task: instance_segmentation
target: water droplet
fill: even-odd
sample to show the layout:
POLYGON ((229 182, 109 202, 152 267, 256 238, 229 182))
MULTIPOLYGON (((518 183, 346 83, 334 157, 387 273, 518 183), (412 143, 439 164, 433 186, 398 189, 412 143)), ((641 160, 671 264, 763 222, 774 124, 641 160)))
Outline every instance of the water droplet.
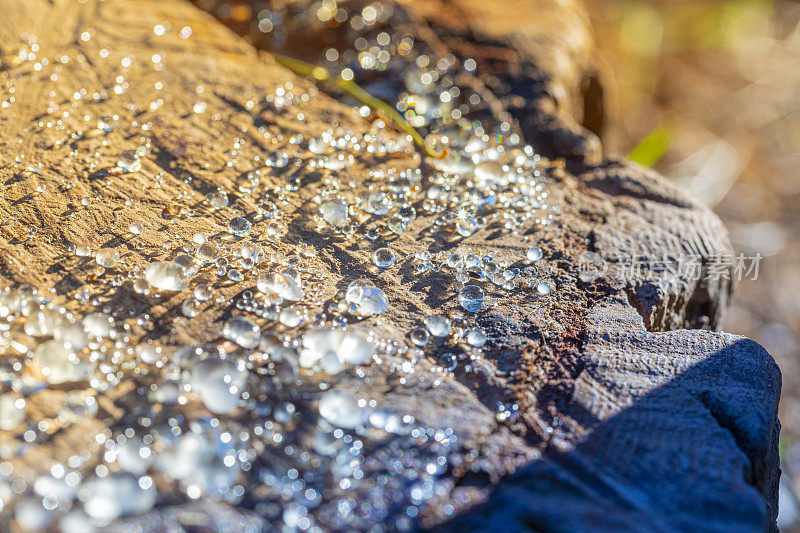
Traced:
POLYGON ((212 207, 216 209, 221 209, 228 206, 229 202, 227 194, 224 191, 216 190, 206 195, 206 197, 212 207))
POLYGON ((289 163, 289 159, 285 152, 279 151, 267 155, 265 159, 265 165, 268 167, 281 168, 285 167, 289 163))
POLYGON ((416 328, 410 332, 410 337, 411 341, 417 346, 423 346, 427 344, 429 340, 430 335, 426 329, 422 328, 416 328))
POLYGON ((546 281, 542 281, 537 284, 537 290, 539 294, 543 295, 547 295, 551 293, 552 291, 552 286, 546 281))
POLYGON ((484 292, 480 287, 473 285, 467 285, 461 289, 458 295, 459 302, 464 309, 470 312, 476 312, 482 308, 484 301, 484 292))
POLYGON ((141 169, 142 165, 140 158, 136 150, 127 150, 121 153, 117 161, 116 166, 122 171, 126 173, 138 172, 141 169))
POLYGON ((213 413, 222 414, 231 412, 238 406, 242 393, 245 389, 248 373, 235 362, 229 359, 211 358, 197 362, 191 370, 191 380, 192 390, 199 395, 207 409, 213 413))
POLYGON ((260 327, 245 318, 239 317, 235 317, 228 320, 225 325, 222 333, 225 338, 234 342, 245 348, 252 349, 258 345, 260 338, 260 327))
POLYGON ((391 249, 387 248, 379 248, 373 255, 373 263, 380 268, 384 269, 389 267, 393 265, 395 261, 395 254, 391 249))
POLYGON ((105 268, 112 268, 117 265, 119 258, 119 254, 116 249, 110 248, 101 248, 97 253, 95 257, 96 263, 105 268))
POLYGON ((287 276, 283 273, 275 272, 262 274, 257 281, 257 286, 258 290, 266 294, 273 293, 288 301, 299 301, 303 299, 304 293, 302 288, 296 279, 291 276, 287 276))
POLYGON ((449 320, 444 317, 436 315, 431 315, 426 317, 425 317, 423 321, 430 334, 436 337, 446 337, 451 332, 451 325, 449 320))
POLYGON ((194 298, 190 298, 185 300, 181 308, 182 312, 186 317, 190 318, 194 317, 199 313, 200 309, 200 301, 194 298))
POLYGON ((368 418, 368 414, 367 410, 359 406, 357 402, 352 396, 337 390, 330 390, 323 394, 319 402, 319 409, 320 415, 333 425, 347 429, 353 429, 364 424, 368 418))
POLYGON ((485 332, 481 327, 476 327, 468 331, 467 336, 467 341, 471 346, 478 347, 482 347, 486 343, 487 337, 485 332))
POLYGON ((195 254, 197 259, 207 264, 214 262, 218 257, 219 253, 216 247, 210 243, 206 243, 199 246, 195 254))
POLYGON ((279 321, 284 325, 288 327, 295 327, 299 325, 303 322, 303 316, 302 312, 298 309, 294 307, 288 307, 283 309, 282 309, 279 315, 279 321))
POLYGON ((162 354, 161 348, 153 345, 147 344, 141 344, 136 347, 136 352, 140 359, 144 362, 148 364, 155 364, 161 360, 162 354))
POLYGON ((155 504, 156 492, 154 488, 144 489, 133 475, 120 473, 104 478, 91 479, 82 485, 82 492, 83 506, 86 513, 93 518, 98 525, 103 526, 107 525, 118 517, 139 514, 147 511, 155 504))
POLYGON ((228 225, 229 231, 233 234, 237 236, 242 237, 250 233, 251 229, 251 223, 247 220, 241 217, 234 217, 229 221, 228 225))
POLYGON ((83 318, 82 324, 88 334, 93 337, 98 338, 107 338, 111 336, 113 332, 114 321, 110 315, 101 312, 89 314, 83 318))
POLYGON ((11 393, 0 394, 0 411, 3 415, 0 418, 0 430, 9 431, 13 429, 19 424, 25 420, 25 400, 17 397, 11 393))
POLYGON ((332 374, 342 370, 344 364, 358 365, 370 360, 376 351, 374 344, 359 334, 349 330, 312 329, 303 334, 303 348, 300 353, 300 362, 301 366, 308 368, 321 363, 327 372, 332 374), (333 364, 325 359, 328 358, 338 364, 333 364))
POLYGON ((188 285, 188 280, 185 269, 181 266, 172 262, 154 262, 149 265, 145 271, 145 278, 149 284, 157 289, 167 291, 183 291, 188 285))
POLYGON ((87 366, 81 363, 76 354, 61 341, 51 340, 39 345, 32 356, 31 363, 38 367, 48 383, 57 384, 80 380, 86 378, 87 366))
POLYGON ((211 286, 206 284, 202 284, 204 285, 199 285, 195 288, 194 293, 195 298, 201 302, 208 301, 213 295, 213 290, 211 286))
POLYGON ((320 205, 319 209, 323 220, 335 227, 344 227, 348 222, 348 206, 343 200, 336 198, 323 201, 320 205))
POLYGON ((540 247, 532 247, 527 249, 526 254, 527 259, 534 262, 539 260, 543 257, 543 253, 540 247))

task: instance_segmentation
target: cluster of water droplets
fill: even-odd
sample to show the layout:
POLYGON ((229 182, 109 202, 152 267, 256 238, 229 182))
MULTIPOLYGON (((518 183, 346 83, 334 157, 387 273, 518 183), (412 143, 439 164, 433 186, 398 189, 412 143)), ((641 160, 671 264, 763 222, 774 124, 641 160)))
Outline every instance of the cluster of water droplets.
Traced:
MULTIPOLYGON (((509 122, 476 119, 470 115, 486 103, 472 88, 455 83, 458 75, 475 71, 475 60, 436 57, 409 34, 381 30, 391 13, 378 3, 348 13, 324 1, 315 14, 320 21, 346 23, 356 32, 350 48, 324 50, 325 64, 333 72, 358 81, 374 71, 400 71, 398 86, 383 91, 411 125, 425 129, 427 146, 444 157, 421 156, 409 138, 390 132, 391 126, 379 118, 362 134, 334 125, 310 138, 298 132, 281 138, 281 148, 245 157, 247 141, 236 137, 225 170, 239 173, 233 186, 202 186, 202 197, 189 193, 163 208, 162 217, 168 221, 202 212, 215 220, 215 229, 152 249, 142 242, 155 229, 149 220, 127 221, 126 246, 111 242, 95 250, 83 241, 69 244, 67 252, 81 267, 96 269, 95 286, 107 291, 129 287, 138 310, 124 309, 81 290, 72 302, 26 285, 0 291, 0 412, 0 428, 10 436, 0 443, 0 504, 23 530, 57 528, 66 532, 90 532, 170 503, 203 499, 225 502, 256 512, 264 530, 413 530, 428 503, 447 496, 453 485, 446 477, 458 439, 451 428, 431 426, 358 391, 374 374, 395 373, 401 385, 427 354, 445 375, 476 359, 492 342, 477 319, 500 298, 520 290, 543 297, 557 288, 536 245, 516 257, 469 248, 467 238, 492 227, 512 236, 551 222, 557 208, 548 202, 547 176, 533 147, 524 144, 509 122), (438 275, 453 303, 419 316, 404 341, 381 337, 380 320, 403 302, 380 275, 404 270, 415 279, 438 275), (24 457, 59 432, 91 424, 100 410, 113 424, 88 434, 89 440, 33 478, 13 458, 24 457), (357 247, 363 262, 331 293, 324 260, 317 254, 331 243, 357 247), (166 312, 166 319, 204 319, 209 342, 176 340, 170 323, 151 309, 176 300, 179 304, 166 312), (400 238, 427 231, 439 240, 467 242, 443 252, 409 254, 393 244, 400 238), (305 186, 297 169, 324 176, 308 202, 295 202, 305 186), (289 230, 290 218, 308 218, 312 240, 289 230), (129 249, 148 251, 148 264, 134 268, 129 249), (373 160, 397 158, 413 165, 372 165, 373 160), (50 413, 39 406, 41 391, 52 394, 50 413), (339 177, 352 167, 363 169, 359 181, 339 177), (90 305, 98 309, 81 317, 74 309, 90 305), (242 198, 255 204, 255 211, 242 208, 242 198)), ((157 189, 164 180, 145 134, 140 147, 119 151, 106 173, 113 177, 153 181, 157 189)), ((296 117, 310 96, 287 81, 258 104, 296 117)), ((104 117, 69 139, 79 148, 128 126, 104 117)), ((258 31, 280 33, 281 3, 259 13, 258 31)), ((500 405, 498 421, 514 417, 516 405, 500 405)), ((128 82, 122 75, 108 93, 123 96, 128 82)), ((41 166, 20 160, 28 175, 38 175, 41 166)), ((191 113, 205 114, 207 102, 197 101, 191 113)), ((164 68, 161 55, 152 59, 157 71, 164 68)), ((160 37, 168 28, 156 26, 153 33, 160 37)), ((355 112, 366 117, 370 110, 357 106, 355 112)), ((191 37, 191 29, 181 28, 181 38, 191 37)), ((374 94, 381 88, 362 82, 374 94)), ((98 91, 95 101, 109 96, 98 91)))
MULTIPOLYGON (((365 376, 380 357, 402 357, 409 348, 376 336, 367 329, 318 324, 283 333, 261 326, 243 314, 227 319, 221 327, 219 342, 167 347, 133 335, 136 328, 108 312, 97 312, 79 319, 31 287, 0 292, 0 316, 3 326, 0 344, 5 354, 0 376, 11 388, 0 396, 3 430, 20 434, 21 440, 3 444, 3 456, 25 454, 32 446, 45 444, 54 432, 69 428, 96 415, 99 395, 122 385, 121 375, 142 383, 131 399, 123 400, 120 407, 128 410, 112 429, 101 431, 64 463, 54 463, 49 472, 30 481, 9 462, 0 463, 0 497, 24 529, 40 529, 56 523, 63 531, 93 531, 118 519, 145 513, 163 498, 212 499, 253 508, 269 527, 369 529, 372 524, 388 521, 393 528, 410 529, 425 502, 451 488, 436 481, 448 468, 448 450, 458 441, 451 430, 431 428, 416 422, 413 417, 335 386, 338 375, 365 376), (68 392, 56 417, 37 420, 30 416, 28 398, 51 385, 68 392), (199 401, 211 416, 189 416, 179 408, 199 401)), ((289 298, 302 298, 301 291, 283 275, 270 277, 267 288, 289 298)), ((349 299, 364 302, 373 286, 360 280, 347 289, 349 299)))

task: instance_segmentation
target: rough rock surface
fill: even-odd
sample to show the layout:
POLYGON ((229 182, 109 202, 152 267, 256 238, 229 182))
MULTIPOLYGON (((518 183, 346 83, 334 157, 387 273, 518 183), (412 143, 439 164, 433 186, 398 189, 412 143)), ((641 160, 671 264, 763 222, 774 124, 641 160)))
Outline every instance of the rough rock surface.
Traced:
MULTIPOLYGON (((480 58, 488 70, 477 75, 548 160, 552 204, 562 206, 554 224, 530 229, 528 240, 487 227, 461 242, 517 262, 533 241, 544 248, 557 291, 539 297, 531 287, 493 295, 497 303, 476 316, 490 336, 485 360, 475 368, 445 376, 427 361, 401 387, 379 366, 370 369, 369 380, 345 374, 338 385, 408 412, 430 425, 453 428, 462 448, 462 464, 448 473, 456 485, 450 499, 428 509, 424 525, 485 530, 506 526, 521 530, 762 530, 773 526, 776 514, 779 372, 768 354, 753 342, 726 334, 677 328, 717 325, 732 287, 726 276, 681 279, 645 265, 631 277, 608 267, 629 258, 700 256, 704 262, 731 251, 724 229, 713 214, 652 173, 621 161, 603 160, 598 139, 577 123, 596 129, 599 117, 591 55, 585 16, 576 3, 535 0, 501 3, 500 12, 482 10, 483 2, 418 2, 408 7, 448 51, 480 58), (517 402, 521 416, 506 422, 496 421, 497 402, 517 402), (603 267, 590 275, 581 271, 586 259, 603 267), (525 25, 502 22, 520 12, 525 25)), ((190 320, 175 317, 181 295, 153 301, 132 292, 127 281, 109 295, 94 265, 67 252, 68 243, 118 247, 125 268, 142 268, 162 254, 162 244, 180 245, 200 230, 211 236, 223 231, 224 218, 201 203, 202 195, 219 185, 232 192, 243 169, 235 163, 261 151, 292 150, 291 135, 314 137, 333 123, 356 132, 369 131, 370 123, 270 60, 201 11, 178 0, 56 2, 0 0, 1 100, 14 102, 0 110, 0 277, 6 285, 25 283, 50 289, 77 314, 105 308, 150 314, 146 336, 167 345, 213 341, 230 309, 212 305, 190 320), (37 36, 42 56, 71 58, 43 76, 30 62, 17 62, 21 28, 37 36), (261 99, 287 80, 312 97, 302 104, 302 122, 261 99), (136 147, 144 136, 152 140, 152 155, 134 177, 108 172, 121 151, 136 147), (98 117, 114 115, 121 126, 100 140, 68 133, 91 130, 98 117), (153 41, 153 26, 168 22, 174 30, 153 41), (147 229, 133 240, 126 230, 132 220, 147 229), (149 60, 155 52, 166 56, 163 72, 149 60), (201 98, 207 104, 203 114, 191 111, 201 98), (179 27, 192 27, 191 38, 179 37, 179 27), (120 60, 132 53, 136 60, 120 68, 120 60), (106 63, 97 59, 102 48, 110 51, 106 63)), ((409 262, 379 274, 368 268, 373 250, 316 233, 309 226, 310 203, 326 177, 316 170, 291 168, 267 178, 277 184, 298 178, 302 188, 282 206, 289 233, 272 247, 280 254, 302 243, 312 250, 307 259, 317 270, 320 303, 358 277, 369 276, 388 295, 392 309, 372 323, 386 335, 401 340, 422 316, 456 306, 447 278, 411 276, 409 262)), ((56 432, 46 446, 14 460, 33 470, 91 444, 82 437, 123 424, 134 409, 133 381, 100 394, 98 418, 56 432)), ((453 247, 428 231, 434 218, 420 215, 391 245, 402 257, 453 247)), ((399 160, 368 155, 343 171, 353 181, 374 168, 416 168, 426 163, 417 153, 399 160)), ((50 390, 29 397, 30 409, 51 410, 66 391, 50 390)), ((247 279, 221 290, 229 298, 255 284, 247 279)), ((233 204, 238 211, 256 212, 252 199, 241 195, 233 204)), ((167 510, 143 523, 177 520, 182 511, 167 510)), ((185 411, 202 410, 200 402, 189 402, 185 411)))

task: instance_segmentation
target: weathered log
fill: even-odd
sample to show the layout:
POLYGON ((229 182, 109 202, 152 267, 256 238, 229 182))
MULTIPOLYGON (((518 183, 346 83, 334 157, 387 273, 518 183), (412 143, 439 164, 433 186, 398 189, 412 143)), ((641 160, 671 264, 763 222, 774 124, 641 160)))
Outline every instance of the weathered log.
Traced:
MULTIPOLYGON (((604 159, 598 139, 579 124, 600 132, 601 114, 586 17, 578 4, 543 0, 489 3, 466 0, 439 3, 420 0, 404 7, 422 35, 431 30, 442 48, 459 58, 481 57, 477 78, 545 158, 551 204, 561 208, 552 224, 523 227, 518 235, 490 225, 455 243, 430 231, 437 216, 422 212, 391 244, 401 265, 380 272, 370 268, 375 246, 316 231, 309 218, 331 172, 299 165, 261 177, 271 189, 283 188, 279 203, 287 233, 275 242, 260 242, 276 255, 304 250, 303 262, 313 272, 313 304, 326 302, 355 278, 368 277, 382 288, 392 305, 385 314, 362 322, 382 337, 402 342, 423 316, 457 309, 455 283, 443 275, 413 276, 413 255, 463 245, 513 263, 523 260, 528 246, 542 246, 556 291, 543 297, 532 286, 490 293, 496 303, 475 315, 489 337, 482 358, 444 375, 436 359, 421 359, 414 372, 400 378, 391 368, 403 359, 387 352, 383 361, 337 377, 336 387, 408 414, 430 427, 451 429, 458 440, 443 478, 451 488, 423 510, 423 526, 443 528, 561 530, 761 530, 775 526, 778 473, 777 445, 780 374, 769 355, 753 342, 722 333, 679 329, 718 325, 732 287, 728 276, 683 277, 662 272, 646 261, 633 276, 613 267, 632 259, 698 257, 707 270, 714 257, 732 252, 724 228, 713 214, 655 174, 626 162, 604 159), (518 406, 519 417, 498 421, 497 403, 518 406), (297 191, 284 188, 292 180, 301 184, 297 191), (583 272, 587 260, 598 269, 583 272)), ((374 125, 272 61, 199 10, 178 0, 56 2, 0 0, 2 57, 0 107, 0 280, 13 287, 25 283, 44 289, 76 315, 107 309, 134 339, 151 339, 166 347, 217 341, 235 297, 256 284, 252 277, 216 288, 220 300, 188 320, 179 314, 185 294, 155 298, 137 294, 124 276, 115 284, 89 259, 75 258, 69 244, 116 248, 121 254, 120 275, 137 270, 188 243, 194 233, 223 234, 230 215, 209 209, 201 196, 219 187, 233 193, 254 157, 281 149, 303 156, 291 136, 317 137, 330 126, 363 135, 374 125), (147 138, 152 149, 139 173, 117 174, 113 169, 120 152, 141 146, 147 138), (265 98, 288 81, 301 99, 291 114, 265 98), (112 132, 96 134, 99 119, 114 123, 112 132), (129 235, 131 221, 146 228, 142 236, 129 235)), ((57 431, 45 442, 5 460, 29 478, 93 444, 95 434, 135 424, 145 390, 158 371, 142 376, 126 371, 119 385, 96 393, 100 412, 57 431)), ((361 193, 369 170, 427 170, 430 162, 409 150, 400 159, 365 153, 336 175, 361 193)), ((146 517, 128 519, 146 528, 204 517, 207 528, 237 520, 237 511, 265 527, 249 510, 215 511, 216 502, 199 513, 163 503, 146 517)), ((54 417, 69 391, 57 388, 26 394, 28 415, 54 417)), ((236 193, 229 212, 251 216, 259 211, 255 197, 236 193)), ((173 410, 190 419, 206 411, 199 399, 173 410)), ((4 432, 0 445, 13 450, 20 432, 4 432)), ((18 357, 13 346, 0 344, 6 358, 18 357)), ((268 221, 258 220, 254 232, 262 233, 268 221)))

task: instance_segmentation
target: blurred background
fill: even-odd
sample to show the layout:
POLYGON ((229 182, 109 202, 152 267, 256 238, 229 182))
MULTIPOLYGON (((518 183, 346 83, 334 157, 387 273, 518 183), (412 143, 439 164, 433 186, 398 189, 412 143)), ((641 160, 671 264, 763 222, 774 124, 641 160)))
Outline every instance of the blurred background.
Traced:
POLYGON ((680 183, 714 209, 728 226, 736 252, 763 256, 757 281, 742 280, 722 326, 724 331, 745 335, 763 344, 784 371, 780 416, 783 427, 781 438, 782 476, 779 525, 782 531, 800 531, 800 374, 800 247, 800 8, 800 4, 784 0, 585 0, 593 19, 602 61, 606 69, 611 122, 605 134, 607 151, 626 155, 680 183))

